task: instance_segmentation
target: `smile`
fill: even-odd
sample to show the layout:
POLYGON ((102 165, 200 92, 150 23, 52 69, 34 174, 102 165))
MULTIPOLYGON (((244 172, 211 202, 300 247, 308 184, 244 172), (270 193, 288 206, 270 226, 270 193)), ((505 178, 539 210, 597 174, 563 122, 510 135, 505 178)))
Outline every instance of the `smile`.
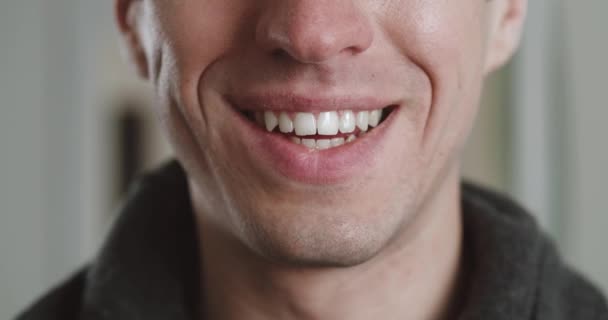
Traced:
POLYGON ((379 125, 391 111, 391 107, 366 111, 355 111, 349 110, 327 111, 315 113, 308 112, 248 111, 243 113, 248 119, 267 131, 281 135, 293 143, 304 146, 311 150, 322 150, 335 148, 354 141, 379 125))
POLYGON ((372 97, 347 97, 321 98, 297 96, 290 94, 268 94, 225 96, 223 101, 233 109, 230 128, 233 145, 240 145, 233 153, 246 158, 246 162, 255 167, 256 171, 273 175, 277 174, 290 180, 312 185, 341 183, 365 174, 386 159, 391 144, 395 141, 397 126, 392 125, 398 117, 401 104, 398 100, 382 101, 372 97))

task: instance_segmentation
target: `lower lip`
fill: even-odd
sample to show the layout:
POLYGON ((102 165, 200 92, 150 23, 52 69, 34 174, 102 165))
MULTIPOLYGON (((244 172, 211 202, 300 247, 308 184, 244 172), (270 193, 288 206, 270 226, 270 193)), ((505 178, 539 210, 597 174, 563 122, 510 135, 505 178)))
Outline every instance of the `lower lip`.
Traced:
POLYGON ((283 135, 275 133, 270 133, 255 124, 240 113, 235 108, 231 107, 235 120, 236 133, 248 147, 247 150, 255 161, 265 169, 276 172, 285 178, 306 184, 322 185, 327 184, 336 184, 347 181, 354 176, 365 176, 366 171, 373 166, 374 160, 384 150, 383 139, 400 109, 399 107, 394 108, 387 118, 377 127, 359 137, 354 141, 341 146, 322 150, 312 150, 302 145, 295 144, 283 135))

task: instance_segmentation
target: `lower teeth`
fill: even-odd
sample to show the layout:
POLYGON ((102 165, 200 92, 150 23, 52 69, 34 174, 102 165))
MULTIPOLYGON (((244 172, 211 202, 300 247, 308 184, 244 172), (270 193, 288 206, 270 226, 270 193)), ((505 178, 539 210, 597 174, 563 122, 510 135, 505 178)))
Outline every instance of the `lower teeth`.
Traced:
POLYGON ((312 150, 323 150, 338 147, 347 143, 351 143, 357 139, 357 136, 351 135, 346 138, 320 139, 313 139, 301 138, 292 136, 290 139, 293 143, 302 145, 312 150))

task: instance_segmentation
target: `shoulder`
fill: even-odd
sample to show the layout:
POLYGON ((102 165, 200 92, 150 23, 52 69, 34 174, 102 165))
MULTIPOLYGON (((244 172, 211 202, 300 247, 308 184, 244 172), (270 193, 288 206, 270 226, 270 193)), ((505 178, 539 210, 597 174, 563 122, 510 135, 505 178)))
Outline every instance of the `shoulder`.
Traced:
MULTIPOLYGON (((119 211, 111 229, 102 247, 90 264, 77 272, 64 282, 41 297, 16 318, 16 320, 34 320, 119 319, 114 313, 106 316, 107 310, 124 300, 136 300, 143 296, 159 292, 164 293, 164 282, 158 279, 171 279, 171 275, 165 275, 160 272, 166 269, 170 261, 175 266, 181 256, 194 245, 194 232, 186 232, 193 225, 192 218, 189 214, 189 201, 185 174, 178 162, 172 161, 158 169, 141 175, 132 185, 119 211), (151 272, 161 270, 155 274, 151 272)), ((122 319, 132 319, 124 311, 122 319)), ((119 306, 114 309, 123 308, 119 306)))
POLYGON ((539 319, 577 319, 600 320, 608 320, 608 303, 605 296, 584 276, 564 263, 558 253, 553 244, 549 243, 545 248, 541 265, 540 282, 537 293, 535 312, 539 317, 539 319))
POLYGON ((72 320, 79 319, 81 310, 83 293, 86 281, 86 276, 88 268, 83 268, 63 283, 50 291, 31 305, 28 309, 16 317, 16 320, 53 320, 51 319, 72 320))
MULTIPOLYGON (((480 305, 489 305, 492 313, 500 309, 503 317, 505 312, 514 316, 509 318, 542 319, 554 320, 571 319, 608 320, 608 308, 606 299, 599 290, 582 275, 564 262, 552 240, 538 225, 533 216, 516 202, 500 193, 465 182, 463 186, 463 202, 465 237, 476 267, 475 310, 483 309, 480 305)), ((496 319, 502 317, 497 313, 489 317, 496 319)))

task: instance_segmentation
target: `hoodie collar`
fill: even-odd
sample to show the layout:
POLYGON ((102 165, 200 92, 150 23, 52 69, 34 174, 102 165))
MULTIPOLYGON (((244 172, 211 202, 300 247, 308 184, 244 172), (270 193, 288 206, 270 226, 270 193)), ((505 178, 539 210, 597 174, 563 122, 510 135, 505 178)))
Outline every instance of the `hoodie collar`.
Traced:
MULTIPOLYGON (((200 313, 197 307, 200 297, 198 290, 200 286, 198 253, 198 241, 185 172, 175 160, 152 174, 146 176, 131 190, 105 245, 89 270, 84 299, 83 318, 93 320, 109 320, 158 319, 187 320, 196 319, 200 313)), ((462 203, 464 223, 464 237, 467 263, 471 268, 461 314, 458 320, 490 319, 497 320, 520 319, 530 319, 533 312, 543 251, 543 247, 539 231, 533 219, 514 203, 500 196, 469 184, 463 184, 462 203)))
POLYGON ((144 177, 131 190, 105 245, 88 272, 83 309, 83 318, 94 320, 128 320, 141 319, 152 320, 159 319, 184 320, 195 319, 198 296, 199 279, 198 274, 199 269, 197 239, 186 177, 182 169, 177 162, 171 162, 160 170, 144 177))

